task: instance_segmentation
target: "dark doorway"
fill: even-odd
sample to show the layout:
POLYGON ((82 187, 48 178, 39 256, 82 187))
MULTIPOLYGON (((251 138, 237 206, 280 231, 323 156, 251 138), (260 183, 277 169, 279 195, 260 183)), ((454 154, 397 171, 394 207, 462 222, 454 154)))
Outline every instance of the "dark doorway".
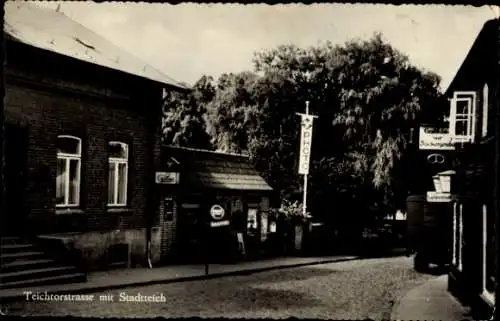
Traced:
POLYGON ((4 179, 5 185, 5 211, 2 215, 2 235, 9 236, 16 236, 21 235, 24 229, 24 223, 27 212, 27 207, 25 203, 27 158, 28 138, 27 129, 15 124, 5 124, 5 164, 4 179))

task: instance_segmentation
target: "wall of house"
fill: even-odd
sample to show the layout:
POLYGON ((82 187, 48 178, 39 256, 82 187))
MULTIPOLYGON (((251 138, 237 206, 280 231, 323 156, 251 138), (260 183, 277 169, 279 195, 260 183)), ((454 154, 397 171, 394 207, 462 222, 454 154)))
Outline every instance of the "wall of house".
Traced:
MULTIPOLYGON (((490 317, 494 302, 490 300, 492 286, 490 278, 496 257, 495 246, 495 234, 494 230, 495 218, 494 204, 495 194, 495 176, 490 174, 495 172, 494 158, 496 141, 486 137, 482 143, 470 144, 463 146, 458 149, 457 157, 460 165, 457 167, 459 196, 455 213, 455 240, 456 246, 455 257, 450 268, 449 279, 449 290, 456 296, 472 307, 473 313, 479 319, 490 317)), ((495 135, 490 131, 489 137, 495 135)))
MULTIPOLYGON (((25 171, 26 181, 24 208, 18 211, 26 211, 27 218, 23 230, 29 233, 40 234, 78 232, 83 233, 74 239, 75 247, 81 250, 90 266, 94 266, 106 256, 110 245, 122 242, 131 244, 131 258, 135 261, 143 261, 146 250, 146 237, 147 215, 152 219, 153 228, 151 249, 153 262, 158 262, 160 253, 160 234, 158 214, 155 208, 148 207, 148 198, 155 199, 151 185, 160 148, 159 135, 156 135, 153 145, 149 144, 153 135, 150 131, 153 121, 144 113, 139 113, 137 106, 131 106, 130 100, 93 97, 36 86, 16 81, 7 81, 5 96, 5 123, 24 128, 28 134, 25 171), (69 210, 56 209, 55 203, 57 162, 56 157, 56 141, 59 134, 73 135, 82 138, 82 154, 80 208, 69 210), (119 209, 107 208, 107 189, 108 173, 107 146, 109 140, 117 140, 129 144, 128 207, 119 209), (150 154, 152 146, 154 153, 150 154)), ((6 213, 16 215, 21 213, 6 213)))

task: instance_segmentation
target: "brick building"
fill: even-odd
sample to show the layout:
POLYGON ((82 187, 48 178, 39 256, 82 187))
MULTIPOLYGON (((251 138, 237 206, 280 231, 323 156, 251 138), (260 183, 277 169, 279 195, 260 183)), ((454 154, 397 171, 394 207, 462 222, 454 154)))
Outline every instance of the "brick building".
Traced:
MULTIPOLYGON (((149 241, 152 261, 158 261, 160 254, 160 229, 157 202, 154 191, 154 174, 160 154, 161 105, 164 92, 174 90, 187 90, 184 86, 119 48, 100 36, 56 10, 43 9, 27 3, 12 3, 6 5, 4 33, 6 40, 4 149, 5 153, 5 202, 2 214, 2 234, 11 236, 12 244, 2 241, 2 251, 15 257, 21 236, 26 246, 57 247, 73 249, 86 268, 99 268, 118 262, 144 264, 149 241)), ((13 281, 23 281, 12 271, 13 281)), ((3 263, 8 265, 10 261, 4 255, 3 263)))

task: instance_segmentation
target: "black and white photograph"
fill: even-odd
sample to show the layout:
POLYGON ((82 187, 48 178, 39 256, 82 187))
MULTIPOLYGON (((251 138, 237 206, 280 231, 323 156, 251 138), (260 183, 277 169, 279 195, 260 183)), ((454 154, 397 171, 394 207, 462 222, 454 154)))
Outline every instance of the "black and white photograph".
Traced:
POLYGON ((500 5, 414 5, 319 3, 262 4, 33 1, 8 1, 4 2, 3 64, 2 180, 0 232, 0 316, 62 316, 114 318, 221 318, 370 320, 494 320, 498 285, 498 214, 500 206, 500 5))

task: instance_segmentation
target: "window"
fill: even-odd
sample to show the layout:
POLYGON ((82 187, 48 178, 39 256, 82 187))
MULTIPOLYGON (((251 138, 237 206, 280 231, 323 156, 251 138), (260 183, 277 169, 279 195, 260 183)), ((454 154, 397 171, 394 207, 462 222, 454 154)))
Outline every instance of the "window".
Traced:
POLYGON ((80 199, 80 183, 81 161, 81 139, 76 137, 65 135, 59 135, 57 141, 57 167, 56 190, 56 206, 60 207, 65 206, 78 206, 80 199))
POLYGON ((451 99, 450 116, 450 128, 449 132, 456 142, 470 142, 473 140, 475 131, 475 122, 476 100, 476 92, 455 92, 453 98, 451 99))
POLYGON ((485 84, 483 88, 483 106, 482 125, 482 137, 486 137, 487 136, 488 122, 488 118, 489 100, 488 102, 489 95, 489 91, 488 84, 485 84))
POLYGON ((108 186, 108 206, 125 206, 127 203, 127 194, 128 172, 128 145, 120 142, 109 142, 109 163, 108 186))
POLYGON ((257 209, 248 209, 247 224, 247 229, 252 231, 257 229, 258 228, 257 215, 257 209))
POLYGON ((231 209, 233 213, 237 211, 241 211, 243 210, 243 206, 242 202, 240 198, 234 198, 232 201, 231 205, 231 209))

